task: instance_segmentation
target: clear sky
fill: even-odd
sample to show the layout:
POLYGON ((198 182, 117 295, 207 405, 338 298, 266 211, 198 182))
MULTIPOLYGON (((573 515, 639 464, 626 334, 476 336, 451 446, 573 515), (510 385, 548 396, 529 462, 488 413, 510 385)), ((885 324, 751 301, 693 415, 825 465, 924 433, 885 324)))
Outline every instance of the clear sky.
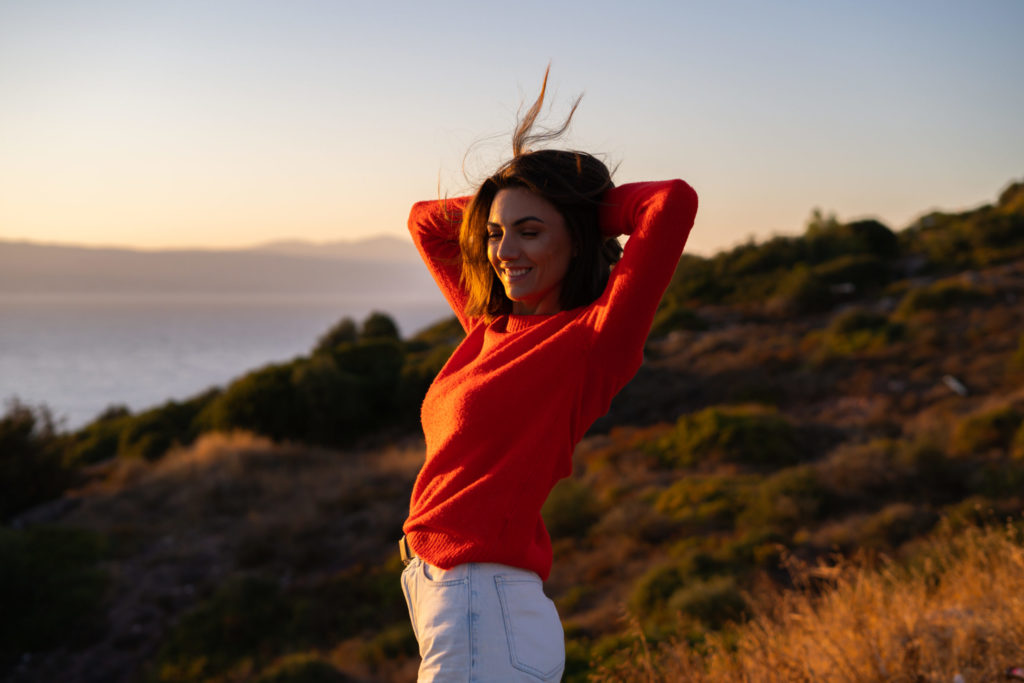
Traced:
POLYGON ((504 157, 517 108, 534 97, 546 65, 551 62, 551 122, 556 122, 576 94, 585 94, 567 144, 602 154, 618 169, 617 182, 682 176, 698 189, 702 204, 689 249, 705 255, 753 236, 800 232, 814 206, 845 220, 871 215, 898 229, 929 208, 956 210, 991 201, 1010 180, 1024 178, 1024 4, 1021 0, 825 0, 682 2, 350 2, 343 0, 0 0, 0 239, 147 247, 244 246, 276 239, 335 240, 404 232, 408 208, 417 199, 468 192, 461 161, 472 144, 468 167, 476 179, 504 157))

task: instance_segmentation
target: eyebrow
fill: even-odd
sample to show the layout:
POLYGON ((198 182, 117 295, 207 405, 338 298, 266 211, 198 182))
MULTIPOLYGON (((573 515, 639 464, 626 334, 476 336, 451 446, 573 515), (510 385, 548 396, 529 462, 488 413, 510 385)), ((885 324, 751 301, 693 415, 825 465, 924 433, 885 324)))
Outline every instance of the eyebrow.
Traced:
MULTIPOLYGON (((544 221, 536 216, 529 215, 520 218, 513 222, 512 227, 516 227, 522 224, 527 222, 532 221, 538 222, 544 224, 544 221)), ((485 224, 489 227, 503 227, 500 223, 489 221, 485 224)))

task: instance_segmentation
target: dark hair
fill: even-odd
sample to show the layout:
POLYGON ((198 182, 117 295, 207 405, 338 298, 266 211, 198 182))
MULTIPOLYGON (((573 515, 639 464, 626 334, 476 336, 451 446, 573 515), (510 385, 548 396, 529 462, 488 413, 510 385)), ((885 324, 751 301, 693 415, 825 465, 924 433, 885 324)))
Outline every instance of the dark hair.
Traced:
POLYGON ((468 317, 492 317, 512 312, 512 305, 487 258, 487 223, 492 203, 499 190, 517 187, 528 189, 551 203, 563 217, 571 239, 573 254, 560 291, 560 309, 565 310, 589 304, 601 295, 607 283, 612 265, 621 257, 622 249, 616 239, 604 237, 600 232, 598 219, 602 195, 613 186, 610 172, 606 165, 591 154, 577 151, 546 149, 528 151, 532 144, 556 139, 565 132, 579 103, 578 97, 561 127, 552 131, 531 132, 543 103, 548 75, 546 71, 539 96, 516 127, 513 137, 513 157, 484 181, 464 210, 459 238, 462 255, 462 281, 469 294, 464 313, 468 317))

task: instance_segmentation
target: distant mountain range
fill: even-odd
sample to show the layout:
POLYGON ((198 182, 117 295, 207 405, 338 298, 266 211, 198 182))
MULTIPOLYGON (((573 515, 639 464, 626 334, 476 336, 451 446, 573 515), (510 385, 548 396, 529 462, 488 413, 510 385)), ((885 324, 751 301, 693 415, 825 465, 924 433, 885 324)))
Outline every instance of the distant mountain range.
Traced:
POLYGON ((123 248, 99 248, 40 244, 21 241, 0 241, 0 294, 252 294, 289 296, 308 295, 369 298, 394 297, 417 299, 436 296, 437 291, 411 242, 395 237, 379 237, 360 241, 319 244, 297 241, 274 242, 250 248, 231 250, 174 250, 146 251, 123 248))
POLYGON ((389 236, 379 236, 360 240, 319 243, 297 240, 280 240, 253 247, 253 251, 321 258, 337 258, 392 262, 405 262, 420 263, 420 256, 410 240, 389 236))

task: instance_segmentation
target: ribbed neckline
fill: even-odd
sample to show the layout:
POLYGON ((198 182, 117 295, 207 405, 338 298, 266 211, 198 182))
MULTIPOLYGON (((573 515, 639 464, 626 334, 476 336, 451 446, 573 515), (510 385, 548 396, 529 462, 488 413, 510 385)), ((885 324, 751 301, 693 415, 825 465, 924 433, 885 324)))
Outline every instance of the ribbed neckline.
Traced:
POLYGON ((526 315, 508 314, 504 332, 516 332, 524 330, 545 320, 551 319, 555 314, 546 315, 526 315))

